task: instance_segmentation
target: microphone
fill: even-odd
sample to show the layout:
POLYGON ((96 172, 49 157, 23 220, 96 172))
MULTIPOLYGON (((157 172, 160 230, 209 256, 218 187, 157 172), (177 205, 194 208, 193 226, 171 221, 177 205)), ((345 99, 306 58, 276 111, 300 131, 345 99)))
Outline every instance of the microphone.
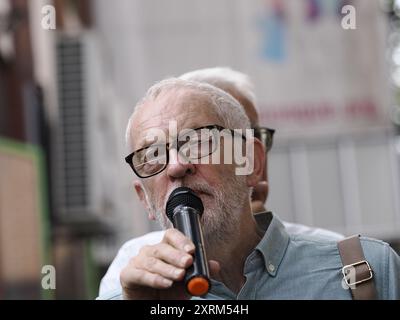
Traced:
POLYGON ((190 188, 184 187, 178 187, 169 196, 166 206, 166 213, 168 217, 172 222, 175 228, 191 239, 195 246, 193 264, 186 270, 185 279, 184 278, 186 289, 191 296, 201 296, 206 294, 209 290, 211 285, 209 273, 208 264, 204 247, 204 243, 200 221, 200 218, 204 210, 203 204, 200 198, 190 188))

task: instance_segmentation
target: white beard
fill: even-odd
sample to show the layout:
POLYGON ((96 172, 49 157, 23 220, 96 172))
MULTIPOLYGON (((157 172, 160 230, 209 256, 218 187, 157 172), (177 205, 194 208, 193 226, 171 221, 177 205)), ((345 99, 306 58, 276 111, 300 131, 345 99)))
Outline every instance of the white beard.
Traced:
MULTIPOLYGON (((227 178, 221 186, 215 187, 211 187, 207 184, 203 182, 197 182, 180 185, 175 187, 183 186, 198 190, 213 195, 209 197, 203 203, 205 209, 201 219, 204 240, 206 247, 211 249, 228 243, 233 238, 237 238, 239 235, 240 217, 246 198, 249 198, 251 191, 247 186, 245 176, 235 176, 227 178)), ((171 228, 173 225, 164 212, 167 199, 160 205, 152 194, 148 195, 145 189, 145 195, 148 205, 156 217, 163 229, 171 228)))

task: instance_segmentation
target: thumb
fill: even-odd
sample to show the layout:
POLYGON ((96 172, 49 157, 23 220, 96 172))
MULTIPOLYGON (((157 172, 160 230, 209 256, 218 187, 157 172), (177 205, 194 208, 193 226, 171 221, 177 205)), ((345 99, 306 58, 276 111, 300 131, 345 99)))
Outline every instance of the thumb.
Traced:
POLYGON ((211 278, 216 279, 214 280, 220 281, 222 280, 220 275, 221 267, 218 261, 213 260, 209 260, 208 262, 210 273, 211 278))

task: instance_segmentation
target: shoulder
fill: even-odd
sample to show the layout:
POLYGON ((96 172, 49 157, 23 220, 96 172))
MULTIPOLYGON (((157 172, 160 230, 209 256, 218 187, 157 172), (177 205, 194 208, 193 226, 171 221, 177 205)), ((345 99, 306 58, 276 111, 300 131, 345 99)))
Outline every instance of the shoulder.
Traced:
MULTIPOLYGON (((331 263, 333 267, 342 267, 342 263, 338 247, 338 243, 340 240, 313 234, 291 234, 289 237, 289 241, 287 251, 288 255, 293 254, 297 259, 304 260, 309 260, 310 258, 323 259, 318 263, 324 263, 322 262, 331 263)), ((398 259, 397 255, 386 242, 368 237, 360 237, 360 240, 366 260, 378 271, 384 272, 388 268, 389 260, 394 258, 394 260, 398 259)))
MULTIPOLYGON (((312 251, 313 254, 318 253, 325 255, 332 254, 339 255, 338 243, 341 239, 330 238, 316 234, 291 234, 290 237, 289 246, 297 250, 312 251)), ((380 266, 384 266, 387 264, 387 260, 392 256, 398 258, 398 256, 390 246, 388 243, 380 240, 361 236, 360 239, 361 244, 366 259, 372 263, 380 266)))
POLYGON ((381 299, 400 299, 400 256, 392 249, 388 243, 375 239, 365 237, 361 237, 360 239, 365 258, 371 266, 374 275, 376 286, 378 290, 378 297, 381 299))
MULTIPOLYGON (((362 246, 365 258, 370 265, 373 271, 375 283, 379 299, 400 299, 400 258, 390 246, 389 244, 383 241, 366 237, 360 237, 361 246, 362 246)), ((310 270, 317 268, 319 271, 323 270, 335 270, 340 275, 343 266, 338 247, 338 241, 336 240, 308 234, 300 234, 296 235, 290 235, 290 239, 287 251, 293 260, 299 265, 310 268, 310 270)))
POLYGON ((335 270, 339 276, 342 265, 341 260, 337 245, 337 240, 317 235, 305 234, 295 234, 297 235, 289 234, 289 240, 285 255, 285 264, 287 268, 296 270, 301 273, 304 272, 312 274, 323 274, 330 271, 335 270))
POLYGON ((361 244, 365 255, 369 255, 372 257, 377 256, 381 256, 387 254, 390 249, 390 245, 384 241, 372 238, 361 236, 360 239, 361 244))
POLYGON ((289 238, 290 240, 289 245, 297 248, 306 250, 309 249, 320 250, 324 251, 328 249, 333 249, 337 248, 337 243, 339 239, 332 237, 327 237, 323 235, 319 234, 302 233, 300 234, 289 234, 289 238))
POLYGON ((389 265, 392 261, 398 263, 399 257, 395 252, 390 246, 389 244, 383 241, 376 239, 365 237, 360 237, 361 246, 362 246, 365 258, 371 265, 373 267, 375 267, 375 272, 381 271, 384 273, 388 272, 389 265))
POLYGON ((283 222, 283 223, 287 231, 290 235, 305 235, 314 236, 317 238, 321 238, 329 240, 339 240, 344 238, 344 236, 343 235, 330 230, 319 228, 311 227, 304 225, 296 223, 291 223, 284 221, 283 222))

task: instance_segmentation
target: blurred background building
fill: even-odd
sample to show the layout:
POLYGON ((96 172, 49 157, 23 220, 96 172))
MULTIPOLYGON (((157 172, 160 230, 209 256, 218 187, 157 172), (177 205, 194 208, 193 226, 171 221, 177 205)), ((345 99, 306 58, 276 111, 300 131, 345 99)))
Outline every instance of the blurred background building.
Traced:
POLYGON ((159 228, 149 221, 133 190, 133 174, 123 160, 128 151, 124 142, 125 126, 135 104, 149 86, 160 79, 203 67, 228 66, 248 74, 254 80, 261 123, 277 129, 274 146, 269 155, 270 196, 266 206, 285 220, 333 230, 348 235, 359 233, 389 241, 398 251, 400 238, 400 60, 400 1, 388 0, 297 0, 221 0, 145 0, 0 0, 0 299, 38 298, 83 299, 96 297, 100 279, 122 243, 131 238, 159 228), (43 265, 54 265, 56 270, 56 290, 44 290, 41 285, 43 265))

